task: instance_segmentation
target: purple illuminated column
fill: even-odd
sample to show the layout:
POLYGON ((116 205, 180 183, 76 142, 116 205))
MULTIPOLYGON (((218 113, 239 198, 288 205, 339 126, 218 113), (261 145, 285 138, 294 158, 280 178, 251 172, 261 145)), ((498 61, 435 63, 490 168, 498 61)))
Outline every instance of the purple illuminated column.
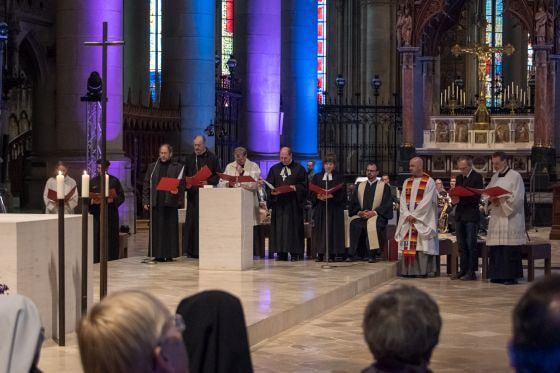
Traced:
POLYGON ((242 87, 243 97, 243 102, 241 122, 245 129, 245 137, 248 149, 252 158, 260 162, 264 174, 272 164, 276 163, 280 144, 281 125, 280 104, 281 18, 281 0, 235 0, 234 5, 234 44, 235 56, 238 62, 238 72, 242 87))
MULTIPOLYGON (((91 72, 98 71, 101 75, 102 63, 101 57, 102 53, 101 47, 84 46, 84 41, 100 41, 102 37, 102 22, 108 22, 108 40, 123 40, 123 0, 104 1, 90 0, 57 0, 56 47, 56 128, 57 150, 63 155, 75 156, 79 154, 85 157, 86 145, 86 115, 85 104, 80 101, 80 97, 86 94, 87 80, 91 72)), ((111 154, 122 154, 123 83, 122 79, 123 47, 108 47, 107 126, 107 151, 111 154)))

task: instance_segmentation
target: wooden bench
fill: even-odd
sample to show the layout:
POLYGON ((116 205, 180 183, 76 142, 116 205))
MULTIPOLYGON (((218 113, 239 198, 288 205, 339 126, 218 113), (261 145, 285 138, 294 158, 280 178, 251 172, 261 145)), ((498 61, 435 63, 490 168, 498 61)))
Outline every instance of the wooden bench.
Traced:
MULTIPOLYGON (((265 239, 270 238, 271 232, 271 224, 260 224, 254 226, 253 241, 253 255, 261 258, 265 258, 265 239)), ((312 242, 312 227, 311 223, 306 222, 304 225, 304 235, 306 243, 306 252, 308 257, 313 257, 315 252, 312 242)), ((275 254, 270 252, 269 253, 268 259, 273 259, 275 254)))
POLYGON ((439 254, 436 258, 436 276, 441 276, 441 256, 446 255, 447 270, 447 274, 451 275, 453 276, 457 274, 458 256, 458 247, 456 242, 454 242, 450 239, 439 239, 439 254))
MULTIPOLYGON (((544 259, 544 267, 545 275, 551 275, 551 247, 550 243, 542 242, 530 242, 520 248, 522 259, 526 259, 528 261, 527 265, 528 273, 528 281, 530 282, 534 280, 535 264, 535 260, 544 259)), ((490 249, 483 243, 483 244, 479 246, 480 250, 480 257, 482 257, 482 279, 485 280, 488 278, 489 254, 490 249)))

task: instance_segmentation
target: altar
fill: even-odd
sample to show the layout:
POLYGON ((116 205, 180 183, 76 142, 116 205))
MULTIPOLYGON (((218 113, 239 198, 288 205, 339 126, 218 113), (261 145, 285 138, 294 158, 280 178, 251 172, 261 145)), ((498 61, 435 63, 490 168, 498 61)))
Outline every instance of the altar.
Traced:
MULTIPOLYGON (((45 338, 57 337, 58 329, 58 220, 57 215, 41 214, 0 214, 0 236, 2 240, 0 247, 0 283, 8 285, 10 294, 20 294, 29 297, 37 306, 45 332, 45 338)), ((65 298, 66 314, 65 327, 67 333, 74 331, 77 323, 81 317, 81 251, 82 219, 81 215, 65 215, 65 298)), ((88 285, 87 290, 88 308, 92 305, 93 257, 93 218, 90 214, 88 233, 88 285)))

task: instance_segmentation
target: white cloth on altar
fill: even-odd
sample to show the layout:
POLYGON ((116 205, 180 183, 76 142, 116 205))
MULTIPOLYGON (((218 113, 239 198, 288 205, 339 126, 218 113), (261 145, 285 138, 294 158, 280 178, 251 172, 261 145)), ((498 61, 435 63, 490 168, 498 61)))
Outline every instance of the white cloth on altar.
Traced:
POLYGON ((494 173, 487 188, 498 186, 512 193, 500 198, 500 204, 489 204, 490 217, 486 241, 486 245, 490 246, 501 245, 521 245, 526 244, 526 236, 524 206, 525 198, 525 189, 522 177, 519 173, 510 168, 503 177, 499 177, 499 172, 494 173))
MULTIPOLYGON (((434 179, 429 178, 422 199, 415 209, 416 196, 421 179, 419 176, 413 179, 410 202, 407 206, 406 199, 406 189, 411 180, 407 179, 403 185, 400 201, 400 215, 396 230, 395 239, 399 243, 404 240, 411 227, 409 223, 404 220, 409 216, 415 217, 416 221, 415 226, 418 232, 416 251, 423 252, 429 255, 439 255, 439 246, 437 226, 437 196, 434 179)), ((402 252, 403 248, 400 244, 398 250, 402 252)))
MULTIPOLYGON (((50 189, 56 192, 57 188, 56 177, 51 177, 46 182, 43 194, 43 198, 45 206, 45 213, 49 214, 53 214, 58 213, 58 206, 57 201, 52 201, 48 199, 48 190, 50 189)), ((76 187, 72 196, 65 205, 65 214, 74 214, 75 209, 78 204, 78 191, 76 187)), ((64 192, 65 196, 77 185, 74 179, 67 175, 66 175, 64 179, 64 192)))
MULTIPOLYGON (((259 210, 259 202, 257 192, 258 186, 258 182, 249 182, 245 183, 239 183, 239 186, 249 191, 253 192, 255 204, 254 209, 254 225, 258 224, 259 220, 260 211, 259 210)), ((243 176, 249 176, 258 181, 261 176, 261 172, 260 168, 258 164, 247 159, 243 167, 243 176)), ((224 174, 231 176, 241 176, 238 170, 236 161, 235 161, 228 164, 224 170, 224 174)), ((228 182, 224 180, 220 180, 218 187, 228 187, 228 182)))

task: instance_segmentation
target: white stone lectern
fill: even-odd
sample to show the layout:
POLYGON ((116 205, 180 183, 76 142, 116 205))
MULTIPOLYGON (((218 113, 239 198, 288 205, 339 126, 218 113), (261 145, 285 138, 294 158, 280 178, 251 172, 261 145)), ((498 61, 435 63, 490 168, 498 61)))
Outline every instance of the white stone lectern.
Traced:
POLYGON ((253 193, 242 188, 201 188, 199 192, 199 270, 246 270, 253 268, 253 230, 255 197, 253 193))
MULTIPOLYGON (((45 332, 45 338, 58 337, 58 216, 54 214, 0 214, 0 282, 8 285, 10 294, 20 294, 29 297, 37 306, 45 332)), ((82 219, 81 215, 65 215, 65 315, 65 328, 67 333, 74 331, 77 323, 81 317, 81 243, 82 219)), ((92 285, 93 277, 93 218, 90 214, 88 228, 88 310, 91 306, 93 295, 92 285)))

